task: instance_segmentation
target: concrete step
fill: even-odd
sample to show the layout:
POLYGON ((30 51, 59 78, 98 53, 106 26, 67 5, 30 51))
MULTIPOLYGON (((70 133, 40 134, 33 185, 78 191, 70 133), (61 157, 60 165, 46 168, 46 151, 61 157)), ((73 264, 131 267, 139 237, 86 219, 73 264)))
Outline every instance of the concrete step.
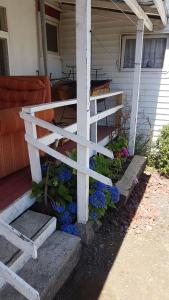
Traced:
MULTIPOLYGON (((80 238, 58 231, 57 231, 52 234, 38 250, 38 259, 36 260, 30 259, 18 273, 18 275, 39 292, 41 300, 52 300, 58 291, 67 279, 73 270, 77 263, 79 259, 81 250, 81 243, 80 238)), ((25 298, 7 284, 0 292, 0 299, 7 300, 24 300, 25 298)))
MULTIPOLYGON (((26 212, 13 222, 10 225, 29 238, 33 240, 38 248, 43 244, 46 240, 56 229, 56 218, 55 218, 29 210, 26 212)), ((2 262, 15 272, 19 271, 23 266, 30 258, 27 254, 23 253, 17 248, 0 235, 0 261, 2 262)), ((0 279, 0 288, 5 284, 2 279, 0 279)))

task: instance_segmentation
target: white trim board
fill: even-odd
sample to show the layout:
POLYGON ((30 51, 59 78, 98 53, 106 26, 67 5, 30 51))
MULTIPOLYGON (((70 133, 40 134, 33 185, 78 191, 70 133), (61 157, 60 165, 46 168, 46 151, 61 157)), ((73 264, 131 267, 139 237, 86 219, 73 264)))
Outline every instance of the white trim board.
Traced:
POLYGON ((9 224, 10 223, 18 217, 25 211, 29 208, 35 203, 35 199, 34 199, 30 197, 31 193, 31 191, 29 190, 20 197, 14 201, 11 205, 4 209, 5 210, 0 211, 0 219, 9 224))

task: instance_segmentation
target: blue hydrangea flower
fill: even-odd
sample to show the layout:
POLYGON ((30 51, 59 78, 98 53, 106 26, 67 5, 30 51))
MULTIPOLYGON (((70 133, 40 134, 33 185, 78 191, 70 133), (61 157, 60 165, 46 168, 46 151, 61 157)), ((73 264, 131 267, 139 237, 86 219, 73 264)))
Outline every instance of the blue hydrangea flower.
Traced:
POLYGON ((72 224, 68 225, 63 225, 61 226, 61 230, 67 233, 78 236, 78 230, 76 226, 72 224))
POLYGON ((90 218, 92 221, 97 221, 98 219, 98 217, 97 212, 93 211, 92 213, 91 211, 90 218))
POLYGON ((107 189, 107 185, 104 184, 104 183, 97 181, 96 181, 94 185, 92 186, 98 190, 103 191, 107 189))
POLYGON ((96 161, 92 158, 90 158, 89 164, 89 168, 93 170, 95 170, 96 166, 96 161))
POLYGON ((58 175, 59 180, 65 182, 69 181, 72 177, 72 174, 70 170, 68 169, 63 169, 65 170, 61 170, 58 175))
POLYGON ((45 164, 45 163, 41 165, 41 169, 43 174, 45 174, 46 173, 48 168, 48 164, 45 164))
POLYGON ((94 193, 89 196, 89 202, 93 207, 98 208, 105 208, 106 204, 106 199, 105 195, 102 191, 98 190, 97 189, 94 193))
POLYGON ((72 219, 71 215, 69 211, 65 211, 63 214, 58 217, 58 220, 60 224, 64 225, 68 225, 72 223, 72 219))
POLYGON ((118 203, 120 200, 120 193, 117 187, 116 186, 110 187, 111 186, 107 187, 108 191, 112 194, 111 195, 113 203, 118 203))
POLYGON ((65 210, 65 206, 64 205, 60 205, 56 203, 53 201, 51 203, 53 209, 58 213, 63 213, 65 210))
POLYGON ((68 204, 68 208, 69 212, 73 214, 77 214, 77 203, 76 202, 72 202, 68 204))

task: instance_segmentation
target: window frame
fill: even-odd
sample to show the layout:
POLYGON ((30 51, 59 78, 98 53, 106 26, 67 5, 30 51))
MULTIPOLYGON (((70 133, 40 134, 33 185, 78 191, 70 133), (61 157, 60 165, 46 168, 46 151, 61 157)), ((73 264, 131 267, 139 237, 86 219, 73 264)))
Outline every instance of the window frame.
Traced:
MULTIPOLYGON (((161 68, 141 68, 141 71, 144 72, 156 72, 160 73, 162 72, 166 73, 167 71, 167 62, 166 64, 167 58, 167 52, 166 50, 169 49, 169 39, 167 34, 146 34, 144 35, 144 39, 149 39, 154 38, 158 39, 159 38, 164 38, 168 41, 166 41, 166 46, 164 57, 163 67, 161 68)), ((121 36, 121 50, 120 67, 120 71, 125 72, 134 72, 134 68, 124 68, 124 62, 125 54, 126 40, 131 39, 137 40, 136 39, 136 35, 134 34, 125 34, 121 36)))
POLYGON ((2 39, 6 40, 7 44, 7 48, 8 54, 7 52, 8 67, 7 65, 8 72, 6 73, 9 73, 5 75, 9 76, 11 73, 11 56, 9 44, 9 30, 8 17, 7 8, 5 6, 1 5, 0 6, 5 8, 6 14, 7 30, 7 31, 0 30, 0 39, 2 39))
POLYGON ((57 46, 58 50, 57 52, 51 51, 50 51, 47 49, 48 54, 50 55, 59 57, 60 55, 60 33, 59 20, 53 18, 49 16, 46 16, 46 24, 49 24, 56 27, 57 29, 57 46))

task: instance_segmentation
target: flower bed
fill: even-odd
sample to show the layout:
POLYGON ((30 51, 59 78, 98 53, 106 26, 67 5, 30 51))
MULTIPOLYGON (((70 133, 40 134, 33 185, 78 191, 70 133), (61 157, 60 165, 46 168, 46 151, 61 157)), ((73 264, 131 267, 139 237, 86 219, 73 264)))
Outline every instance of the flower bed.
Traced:
MULTIPOLYGON (((32 195, 39 202, 41 206, 45 206, 46 210, 50 210, 50 214, 56 215, 58 222, 58 229, 72 234, 79 235, 75 224, 77 219, 77 179, 76 170, 68 167, 61 163, 58 167, 55 163, 48 161, 42 165, 43 180, 39 184, 33 183, 32 191, 32 195)), ((127 142, 125 138, 121 137, 118 137, 107 146, 107 147, 113 151, 115 159, 106 158, 102 155, 98 155, 98 154, 90 159, 90 168, 103 175, 111 178, 114 184, 118 181, 124 171, 130 160, 127 148, 127 142)), ((116 203, 118 203, 120 198, 120 194, 116 186, 114 185, 110 187, 100 182, 90 178, 89 185, 89 218, 90 222, 95 223, 99 222, 105 214, 106 210, 109 208, 116 208, 116 203)), ((77 156, 76 151, 73 151, 67 155, 72 159, 76 160, 77 156)))

